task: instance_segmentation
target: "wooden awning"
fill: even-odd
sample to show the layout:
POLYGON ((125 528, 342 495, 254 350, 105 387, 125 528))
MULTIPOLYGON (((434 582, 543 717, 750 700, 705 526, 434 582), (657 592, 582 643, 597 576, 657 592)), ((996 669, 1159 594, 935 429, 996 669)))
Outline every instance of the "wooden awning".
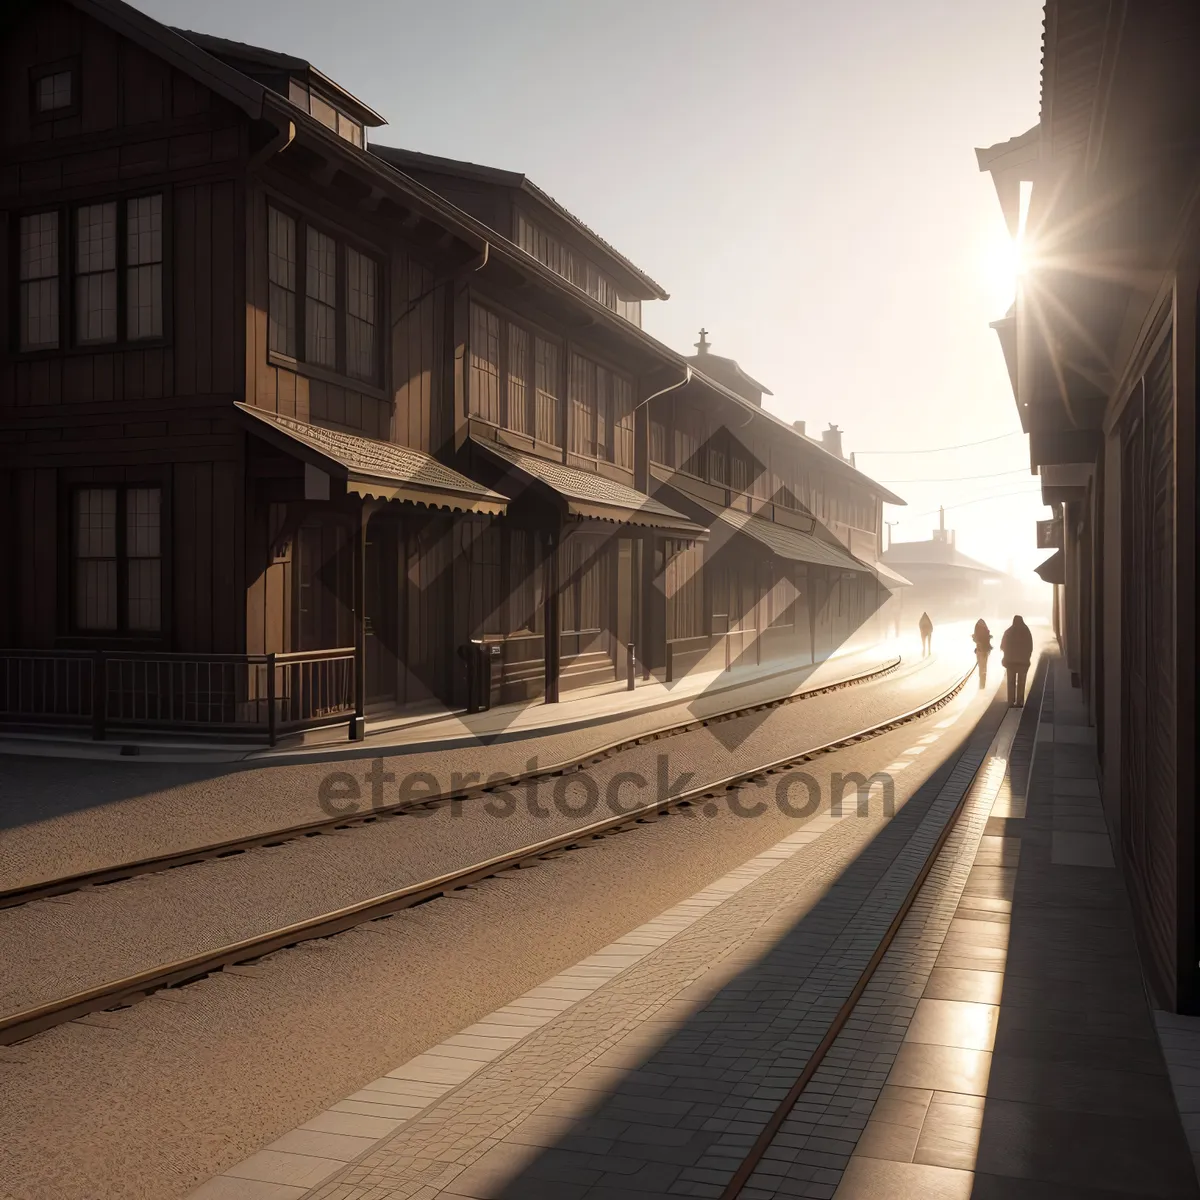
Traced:
POLYGON ((841 571, 870 574, 875 573, 871 566, 855 558, 845 549, 827 542, 813 535, 740 510, 726 509, 714 514, 715 518, 736 533, 750 537, 779 557, 786 560, 830 567, 841 571))
POLYGON ((285 453, 345 484, 346 492, 364 497, 397 501, 458 512, 502 515, 507 508, 507 498, 486 488, 419 450, 319 426, 236 402, 235 407, 249 431, 285 453))
MULTIPOLYGON (((514 483, 514 493, 533 483, 555 494, 564 505, 568 516, 606 521, 636 527, 650 528, 684 539, 704 541, 709 530, 651 497, 607 477, 527 454, 504 445, 472 437, 472 443, 492 457, 514 483)), ((496 486, 505 487, 503 481, 496 486)))
POLYGON ((911 581, 880 562, 876 561, 870 565, 880 581, 890 590, 895 591, 902 587, 913 586, 911 581))
POLYGON ((1052 584, 1065 584, 1065 563, 1063 551, 1058 549, 1043 562, 1035 568, 1035 572, 1046 582, 1052 584))

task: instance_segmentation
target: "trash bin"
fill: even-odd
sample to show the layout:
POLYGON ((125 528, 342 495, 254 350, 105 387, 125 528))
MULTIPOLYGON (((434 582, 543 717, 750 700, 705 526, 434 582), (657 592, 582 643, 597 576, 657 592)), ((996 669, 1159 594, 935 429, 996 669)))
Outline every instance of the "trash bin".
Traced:
POLYGON ((493 663, 499 660, 501 653, 500 644, 487 644, 475 639, 459 647, 459 655, 465 661, 467 669, 467 713, 474 713, 490 709, 493 674, 493 663))

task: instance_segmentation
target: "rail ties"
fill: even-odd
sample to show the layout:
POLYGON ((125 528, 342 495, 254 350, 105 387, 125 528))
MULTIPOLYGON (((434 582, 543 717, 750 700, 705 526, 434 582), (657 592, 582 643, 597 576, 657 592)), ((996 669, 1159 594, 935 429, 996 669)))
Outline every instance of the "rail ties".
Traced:
MULTIPOLYGON (((649 823, 686 803, 699 802, 722 787, 727 791, 746 784, 773 769, 783 769, 797 760, 791 756, 653 802, 641 808, 619 814, 443 875, 220 948, 199 954, 24 1011, 0 1018, 0 1045, 10 1045, 88 1013, 105 1010, 132 997, 146 996, 167 987, 183 986, 229 966, 332 935, 445 895, 449 892, 496 876, 509 869, 525 869, 554 852, 582 849, 594 839, 649 823)), ((927 714, 960 692, 974 673, 974 667, 935 699, 887 721, 889 725, 906 723, 927 714)), ((846 737, 806 752, 812 754, 838 748, 850 740, 846 737)), ((862 737, 879 731, 882 725, 849 736, 862 737)))

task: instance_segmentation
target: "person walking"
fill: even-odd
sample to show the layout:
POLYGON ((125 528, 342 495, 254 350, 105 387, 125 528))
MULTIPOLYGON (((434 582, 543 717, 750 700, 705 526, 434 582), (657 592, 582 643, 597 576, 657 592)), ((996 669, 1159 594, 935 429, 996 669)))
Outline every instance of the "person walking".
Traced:
POLYGON ((922 644, 922 656, 924 657, 931 653, 931 643, 933 628, 933 624, 927 612, 923 612, 919 622, 919 627, 922 644))
POLYGON ((1015 615, 1013 622, 1003 635, 1001 643, 1002 665, 1007 671, 1008 703, 1010 707, 1024 707, 1026 677, 1032 656, 1032 634, 1020 615, 1015 615))
POLYGON ((979 677, 979 685, 981 690, 986 687, 987 666, 992 646, 992 639, 990 631, 985 621, 981 618, 976 623, 973 634, 979 677))

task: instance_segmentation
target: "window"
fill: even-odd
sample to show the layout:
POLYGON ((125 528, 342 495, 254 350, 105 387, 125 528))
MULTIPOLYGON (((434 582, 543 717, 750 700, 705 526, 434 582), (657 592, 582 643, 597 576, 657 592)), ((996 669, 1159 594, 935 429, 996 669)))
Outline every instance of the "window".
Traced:
POLYGON ((650 450, 651 462, 665 466, 671 466, 671 445, 667 435, 667 426, 664 420, 651 418, 650 424, 651 446, 650 450))
POLYGON ((70 108, 73 104, 72 74, 68 69, 41 76, 35 82, 35 92, 36 112, 41 113, 48 113, 70 108))
POLYGON ((611 378, 613 393, 612 411, 614 432, 612 460, 615 464, 632 470, 634 466, 634 427, 633 385, 629 380, 615 373, 611 378))
POLYGON ((319 94, 310 90, 305 82, 294 78, 289 80, 288 97, 290 101, 319 121, 342 138, 361 148, 364 144, 364 127, 362 123, 340 110, 319 94))
POLYGON ((708 463, 709 479, 712 483, 724 486, 729 486, 729 461, 727 444, 723 433, 718 433, 709 438, 708 445, 708 463))
POLYGON ((337 239, 270 205, 268 211, 268 352, 328 369, 367 383, 379 382, 381 350, 381 268, 378 261, 367 253, 337 239), (303 263, 303 306, 297 304, 298 264, 303 263))
POLYGON ((74 624, 80 632, 156 633, 161 630, 162 555, 161 550, 161 490, 156 487, 108 487, 79 489, 74 496, 74 624))
POLYGON ((76 216, 75 296, 76 341, 80 344, 109 342, 117 340, 117 259, 116 202, 79 207, 76 216))
POLYGON ((507 399, 507 426, 517 432, 529 434, 533 432, 529 401, 531 395, 528 382, 529 368, 529 334, 525 329, 511 322, 508 324, 507 367, 508 392, 507 399))
POLYGON ((305 335, 305 361, 333 369, 337 367, 337 285, 337 248, 333 238, 311 228, 307 232, 305 335))
POLYGON ((291 357, 296 357, 296 224, 293 219, 272 208, 269 212, 269 247, 268 251, 269 307, 268 345, 270 350, 291 357))
POLYGON ((126 336, 130 340, 162 337, 163 329, 162 295, 163 291, 163 219, 161 194, 128 200, 126 216, 126 336))
POLYGON ((578 354, 571 354, 568 393, 569 447, 573 453, 585 456, 596 456, 597 381, 596 376, 597 369, 596 364, 578 354))
POLYGON ((704 594, 700 550, 695 544, 669 539, 664 542, 665 562, 665 588, 667 615, 667 638, 671 640, 701 636, 705 633, 704 594))
POLYGON ((573 453, 615 463, 629 469, 633 468, 633 390, 631 381, 581 355, 572 354, 568 393, 570 432, 570 448, 573 453))
POLYGON ((533 221, 524 211, 518 210, 516 216, 516 242, 519 247, 553 271, 633 324, 641 327, 641 301, 623 297, 616 284, 609 275, 576 251, 563 245, 560 240, 533 221))
POLYGON ((500 317, 476 304, 472 304, 470 328, 470 365, 469 396, 470 412, 498 425, 500 421, 500 317))
POLYGON ((23 350, 53 348, 59 346, 59 213, 45 212, 22 217, 20 221, 20 250, 19 347, 23 350))
POLYGON ((79 205, 67 214, 55 211, 32 214, 20 218, 18 349, 25 351, 55 349, 64 343, 64 316, 69 316, 69 336, 74 345, 85 346, 161 339, 164 333, 164 215, 162 194, 79 205), (63 264, 70 260, 72 298, 64 314, 60 295, 63 264))
POLYGON ((347 306, 346 319, 347 373, 352 377, 369 381, 375 377, 376 349, 376 326, 378 309, 377 288, 377 265, 374 260, 348 246, 347 251, 347 306))
POLYGON ((536 420, 535 435, 538 440, 557 446, 561 445, 560 414, 560 366, 559 349, 557 345, 539 337, 536 341, 536 420))
POLYGON ((700 454, 702 442, 702 421, 699 414, 681 404, 677 404, 675 410, 675 465, 677 469, 686 474, 702 476, 705 464, 700 454))

